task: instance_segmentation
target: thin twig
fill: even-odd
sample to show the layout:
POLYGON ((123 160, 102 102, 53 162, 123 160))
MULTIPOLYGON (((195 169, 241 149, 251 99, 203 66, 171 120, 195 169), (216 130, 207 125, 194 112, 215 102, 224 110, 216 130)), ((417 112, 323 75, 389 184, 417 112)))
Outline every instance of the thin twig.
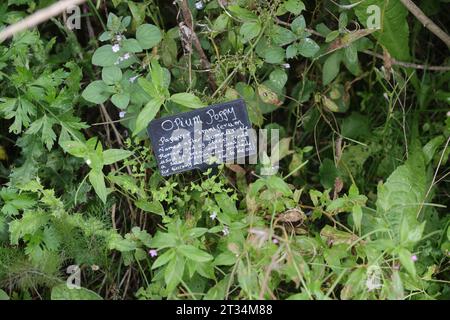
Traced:
POLYGON ((425 15, 423 11, 411 0, 400 0, 402 3, 425 27, 438 37, 450 48, 450 36, 437 25, 429 18, 425 15))
POLYGON ((0 32, 0 43, 12 36, 26 29, 31 28, 37 25, 50 19, 51 18, 60 14, 70 7, 75 6, 82 3, 87 0, 61 0, 54 4, 38 11, 24 19, 14 24, 9 26, 0 32))
MULTIPOLYGON (((393 58, 390 58, 390 63, 391 61, 392 65, 396 65, 407 68, 419 69, 422 70, 446 72, 446 71, 450 71, 450 67, 446 66, 431 66, 406 62, 399 61, 393 58)), ((365 50, 361 52, 370 55, 380 59, 385 59, 385 57, 381 54, 376 53, 369 50, 365 50)))

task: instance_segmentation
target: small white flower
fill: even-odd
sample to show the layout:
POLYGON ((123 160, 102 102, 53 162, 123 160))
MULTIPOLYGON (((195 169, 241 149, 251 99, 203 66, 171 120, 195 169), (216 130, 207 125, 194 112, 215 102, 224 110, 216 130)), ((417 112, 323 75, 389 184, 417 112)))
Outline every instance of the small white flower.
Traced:
POLYGON ((131 77, 129 78, 129 82, 132 83, 136 82, 135 81, 139 76, 140 75, 135 75, 137 76, 131 77))
POLYGON ((450 111, 448 112, 447 113, 447 117, 450 117, 450 111))
POLYGON ((127 114, 126 113, 125 111, 121 111, 119 114, 119 118, 125 118, 123 117, 127 114))
POLYGON ((131 57, 129 53, 125 53, 123 57, 123 60, 126 60, 130 58, 131 57))
POLYGON ((283 66, 282 67, 286 69, 289 69, 291 67, 289 63, 285 63, 281 65, 283 66))
POLYGON ((120 42, 122 40, 122 36, 121 35, 117 35, 116 37, 116 41, 120 42))
POLYGON ((218 214, 214 211, 210 216, 211 219, 214 220, 216 219, 217 215, 218 214))
POLYGON ((197 1, 195 4, 196 9, 198 10, 202 10, 204 8, 204 4, 203 1, 197 1))
POLYGON ((89 159, 87 159, 86 162, 87 165, 90 165, 91 164, 91 160, 89 159))
POLYGON ((99 266, 94 264, 94 265, 91 266, 91 269, 94 271, 98 271, 99 270, 99 266))
POLYGON ((116 44, 112 46, 112 51, 116 53, 117 52, 120 50, 120 45, 118 44, 116 44))
POLYGON ((225 236, 229 235, 229 231, 228 227, 225 226, 222 231, 223 235, 225 236))

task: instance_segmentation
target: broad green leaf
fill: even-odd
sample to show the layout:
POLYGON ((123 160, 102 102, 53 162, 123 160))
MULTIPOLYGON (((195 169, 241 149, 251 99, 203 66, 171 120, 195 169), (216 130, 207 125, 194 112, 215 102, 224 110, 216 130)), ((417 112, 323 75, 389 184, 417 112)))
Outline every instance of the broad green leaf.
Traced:
POLYGON ((285 51, 283 48, 277 47, 272 47, 264 50, 264 58, 267 63, 276 64, 283 62, 285 55, 285 51))
POLYGON ((65 283, 56 286, 52 288, 51 295, 51 300, 104 300, 98 294, 93 291, 89 290, 85 288, 75 288, 71 289, 65 283))
POLYGON ((153 201, 149 201, 142 199, 140 199, 135 202, 136 206, 141 209, 147 212, 155 213, 159 215, 164 215, 164 208, 160 202, 155 200, 153 201))
POLYGON ((88 151, 87 147, 84 143, 77 141, 62 141, 60 144, 63 149, 70 154, 76 157, 84 157, 86 156, 88 151))
POLYGON ((107 197, 107 192, 104 179, 104 175, 103 172, 96 170, 92 169, 89 173, 89 180, 99 198, 101 199, 103 203, 106 203, 107 197))
POLYGON ((114 105, 120 109, 126 109, 130 101, 130 94, 128 93, 116 93, 118 94, 114 94, 111 98, 111 101, 114 105))
POLYGON ((136 32, 136 38, 140 45, 143 49, 149 49, 157 45, 162 40, 162 36, 161 32, 158 27, 155 26, 151 24, 144 24, 140 26, 139 26, 136 32))
POLYGON ((111 94, 107 84, 103 81, 102 80, 98 80, 89 84, 84 90, 82 94, 82 97, 86 100, 93 103, 98 104, 104 103, 110 96, 111 94))
POLYGON ((279 68, 276 69, 270 73, 269 78, 270 82, 274 85, 275 88, 281 91, 284 87, 288 79, 288 75, 287 74, 283 69, 279 68))
POLYGON ((362 2, 359 0, 351 0, 351 3, 359 3, 354 9, 359 21, 367 28, 371 27, 377 19, 376 18, 376 8, 379 8, 381 15, 379 20, 381 23, 380 28, 382 29, 373 34, 378 40, 388 51, 393 57, 399 60, 410 61, 409 40, 409 29, 407 21, 408 11, 404 5, 399 1, 371 0, 366 0, 362 2))
POLYGON ((169 99, 176 103, 184 106, 190 108, 194 109, 203 107, 204 105, 198 97, 191 93, 176 93, 178 94, 173 94, 169 99))
POLYGON ((122 50, 126 51, 127 52, 137 53, 142 51, 142 48, 138 41, 136 39, 130 38, 132 39, 124 39, 121 44, 122 46, 122 50))
POLYGON ((137 134, 145 128, 146 128, 149 122, 154 119, 160 108, 163 103, 163 99, 161 99, 156 98, 149 101, 139 114, 136 120, 136 124, 135 129, 133 133, 135 135, 137 134))
POLYGON ((340 67, 340 63, 342 58, 341 51, 337 51, 333 53, 332 53, 326 60, 323 66, 323 73, 322 77, 323 85, 327 85, 333 81, 339 73, 340 67))
POLYGON ((278 46, 283 46, 287 45, 291 43, 297 39, 297 36, 290 30, 286 28, 278 26, 275 26, 272 31, 271 34, 271 38, 274 44, 278 46))
POLYGON ((108 67, 104 67, 102 70, 102 80, 108 85, 114 85, 114 84, 119 82, 122 78, 122 73, 121 69, 115 66, 112 66, 108 67))
POLYGON ((93 55, 92 58, 92 64, 103 67, 112 66, 115 64, 119 57, 120 56, 118 52, 114 52, 111 45, 104 45, 96 50, 93 55))
POLYGON ((305 6, 303 2, 300 0, 286 0, 284 4, 285 9, 295 15, 299 15, 304 9, 305 11, 305 6))
POLYGON ((241 26, 240 30, 240 34, 243 38, 243 43, 245 43, 254 38, 257 37, 261 30, 261 24, 257 21, 249 21, 251 22, 246 22, 241 26))
POLYGON ((417 218, 421 204, 425 199, 427 187, 427 181, 424 161, 422 151, 418 150, 411 155, 404 165, 400 166, 392 173, 384 184, 378 184, 378 197, 376 202, 377 212, 387 224, 396 240, 399 240, 400 228, 403 219, 407 220, 408 225, 411 230, 418 224, 417 218))
POLYGON ((234 202, 226 193, 219 193, 215 195, 215 199, 217 203, 221 209, 225 214, 231 215, 235 215, 239 212, 238 211, 234 202))
POLYGON ((185 266, 185 259, 181 256, 178 253, 168 264, 165 270, 164 275, 164 279, 166 284, 166 288, 169 292, 173 291, 180 282, 182 278, 184 272, 185 266))
POLYGON ((133 154, 133 152, 127 150, 119 149, 111 149, 103 151, 103 161, 104 165, 108 165, 117 162, 126 158, 127 158, 133 154))
POLYGON ((177 248, 179 253, 183 254, 186 257, 194 261, 199 262, 206 262, 214 259, 213 258, 210 254, 209 254, 204 251, 197 248, 191 245, 182 245, 177 248))
POLYGON ((159 93, 157 89, 153 83, 146 79, 141 77, 141 78, 138 79, 138 83, 139 85, 150 97, 155 98, 159 97, 159 93))
POLYGON ((308 58, 315 56, 317 52, 318 52, 320 48, 317 43, 313 40, 309 38, 305 38, 298 44, 297 48, 297 52, 301 55, 308 58))

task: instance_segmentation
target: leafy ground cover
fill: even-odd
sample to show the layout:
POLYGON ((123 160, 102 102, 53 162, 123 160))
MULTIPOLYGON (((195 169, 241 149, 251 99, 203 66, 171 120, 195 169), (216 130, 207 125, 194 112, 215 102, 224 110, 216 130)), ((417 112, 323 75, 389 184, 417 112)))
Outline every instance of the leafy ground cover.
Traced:
MULTIPOLYGON (((404 1, 220 0, 203 1, 99 0, 80 4, 80 27, 70 30, 66 24, 74 17, 68 12, 0 43, 0 299, 448 299, 450 241, 449 194, 450 80, 448 46, 410 13, 404 1), (279 153, 268 153, 258 165, 222 165, 217 172, 192 171, 168 177, 160 176, 145 128, 152 119, 238 98, 244 98, 253 127, 280 130, 279 153), (261 169, 279 162, 277 175, 261 176, 261 169)), ((0 3, 0 28, 6 27, 55 2, 50 0, 11 0, 0 3)), ((448 0, 414 1, 443 32, 449 27, 448 0)))

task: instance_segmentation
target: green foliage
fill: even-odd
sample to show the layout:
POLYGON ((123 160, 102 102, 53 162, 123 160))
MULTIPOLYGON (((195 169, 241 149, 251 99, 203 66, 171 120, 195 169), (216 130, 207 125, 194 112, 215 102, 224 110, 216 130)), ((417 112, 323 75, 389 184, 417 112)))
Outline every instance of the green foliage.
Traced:
MULTIPOLYGON (((0 299, 34 299, 71 300, 124 299, 448 299, 450 232, 447 168, 449 156, 449 73, 405 67, 405 62, 427 65, 445 65, 449 49, 430 37, 400 1, 358 0, 335 2, 288 0, 264 1, 206 1, 200 10, 189 1, 194 30, 190 30, 178 2, 115 0, 88 7, 81 30, 69 30, 56 17, 35 29, 27 30, 0 44, 0 299), (222 165, 204 172, 193 171, 165 178, 160 175, 146 129, 153 119, 239 98, 244 99, 254 128, 279 130, 279 143, 262 152, 257 164, 222 165), (80 266, 81 288, 70 289, 66 284, 68 266, 80 266), (376 19, 373 5, 380 7, 380 29, 371 29, 376 19)), ((0 6, 0 29, 53 1, 10 1, 0 6)), ((448 22, 443 2, 417 4, 442 27, 448 22)))

